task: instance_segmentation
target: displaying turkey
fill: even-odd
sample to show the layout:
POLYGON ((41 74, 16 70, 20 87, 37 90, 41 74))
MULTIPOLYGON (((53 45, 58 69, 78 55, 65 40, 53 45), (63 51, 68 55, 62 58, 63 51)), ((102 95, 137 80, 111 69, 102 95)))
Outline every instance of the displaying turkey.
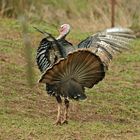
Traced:
POLYGON ((85 91, 85 87, 91 88, 105 77, 105 73, 108 68, 110 62, 115 54, 124 51, 129 46, 129 42, 136 37, 130 29, 124 28, 119 27, 108 29, 90 36, 81 42, 75 47, 65 39, 67 34, 70 32, 70 25, 64 23, 60 28, 60 35, 55 39, 52 35, 45 32, 39 31, 47 35, 40 43, 37 52, 36 60, 39 68, 42 73, 39 83, 46 83, 46 90, 48 94, 54 96, 58 103, 58 112, 57 117, 56 124, 60 124, 67 123, 68 116, 69 100, 70 99, 78 100, 82 100, 86 99, 85 91), (62 98, 64 98, 65 110, 63 119, 62 121, 61 114, 62 98))

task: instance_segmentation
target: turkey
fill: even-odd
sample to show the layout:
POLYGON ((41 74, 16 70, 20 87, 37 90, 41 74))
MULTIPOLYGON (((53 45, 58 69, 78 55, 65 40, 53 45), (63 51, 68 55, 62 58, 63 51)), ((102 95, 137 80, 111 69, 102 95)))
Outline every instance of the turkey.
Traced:
POLYGON ((85 100, 87 97, 85 93, 85 88, 91 88, 99 82, 103 80, 105 76, 105 73, 108 68, 110 62, 115 54, 123 51, 127 49, 131 40, 135 38, 132 31, 130 29, 118 27, 108 29, 104 31, 95 34, 88 37, 82 41, 75 47, 69 42, 65 39, 70 31, 70 24, 63 24, 60 28, 60 35, 56 39, 50 34, 45 32, 39 31, 47 36, 41 41, 39 46, 37 52, 36 60, 39 68, 42 73, 40 80, 39 78, 39 83, 46 83, 46 90, 48 94, 55 97, 58 103, 58 111, 57 118, 55 124, 59 124, 68 123, 68 117, 69 99, 78 100, 85 100), (65 109, 63 119, 61 114, 62 102, 62 98, 64 98, 65 109))

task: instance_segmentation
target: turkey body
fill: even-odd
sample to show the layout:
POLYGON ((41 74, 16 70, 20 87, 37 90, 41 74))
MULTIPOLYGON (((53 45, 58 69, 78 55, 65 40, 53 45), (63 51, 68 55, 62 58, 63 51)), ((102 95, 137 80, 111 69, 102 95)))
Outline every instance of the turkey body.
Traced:
POLYGON ((130 29, 122 28, 112 28, 95 34, 88 37, 82 41, 75 47, 69 42, 65 38, 69 31, 70 27, 67 23, 61 26, 61 32, 60 36, 56 39, 49 37, 45 38, 41 41, 37 51, 37 55, 36 59, 37 61, 38 67, 42 73, 42 75, 39 81, 41 83, 46 83, 46 90, 48 94, 54 96, 58 103, 58 112, 57 117, 56 124, 60 124, 67 123, 68 116, 69 100, 70 99, 78 100, 82 100, 86 99, 85 88, 91 88, 99 82, 104 79, 106 70, 108 70, 108 66, 115 54, 125 51, 128 46, 130 41, 135 38, 132 31, 130 29), (61 114, 62 98, 64 98, 65 110, 63 119, 61 118, 61 114))

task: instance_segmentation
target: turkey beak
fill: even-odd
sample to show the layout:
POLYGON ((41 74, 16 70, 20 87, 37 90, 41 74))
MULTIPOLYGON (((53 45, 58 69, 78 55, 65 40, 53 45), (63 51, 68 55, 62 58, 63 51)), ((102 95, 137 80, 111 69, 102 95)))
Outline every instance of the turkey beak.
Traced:
POLYGON ((60 28, 59 32, 62 33, 64 30, 64 28, 60 28))

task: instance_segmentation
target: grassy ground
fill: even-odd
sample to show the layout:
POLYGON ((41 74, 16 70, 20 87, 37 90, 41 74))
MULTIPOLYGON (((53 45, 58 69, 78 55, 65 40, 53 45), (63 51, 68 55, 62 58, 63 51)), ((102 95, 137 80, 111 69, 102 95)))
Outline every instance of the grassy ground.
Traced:
MULTIPOLYGON (((83 102, 71 102, 70 111, 70 120, 68 125, 60 126, 54 126, 53 122, 55 119, 57 111, 55 98, 48 97, 44 89, 43 85, 35 86, 31 89, 28 85, 26 79, 26 62, 24 56, 24 47, 22 43, 22 38, 20 26, 18 22, 14 20, 0 19, 0 140, 76 140, 98 140, 104 139, 108 140, 112 139, 121 140, 136 140, 140 139, 140 81, 139 77, 140 63, 140 40, 137 39, 129 51, 125 52, 114 59, 107 74, 105 79, 92 89, 86 91, 88 96, 87 100, 83 102)), ((44 29, 46 29, 56 35, 56 32, 54 28, 49 28, 43 23, 37 23, 35 24, 31 23, 29 32, 31 36, 33 53, 33 58, 35 58, 35 52, 39 42, 42 37, 39 33, 35 32, 32 26, 40 26, 44 29)), ((71 41, 76 43, 86 37, 88 33, 82 35, 76 32, 70 34, 69 38, 71 41)), ((35 83, 39 77, 39 72, 35 63, 34 62, 33 67, 35 74, 35 83)))

